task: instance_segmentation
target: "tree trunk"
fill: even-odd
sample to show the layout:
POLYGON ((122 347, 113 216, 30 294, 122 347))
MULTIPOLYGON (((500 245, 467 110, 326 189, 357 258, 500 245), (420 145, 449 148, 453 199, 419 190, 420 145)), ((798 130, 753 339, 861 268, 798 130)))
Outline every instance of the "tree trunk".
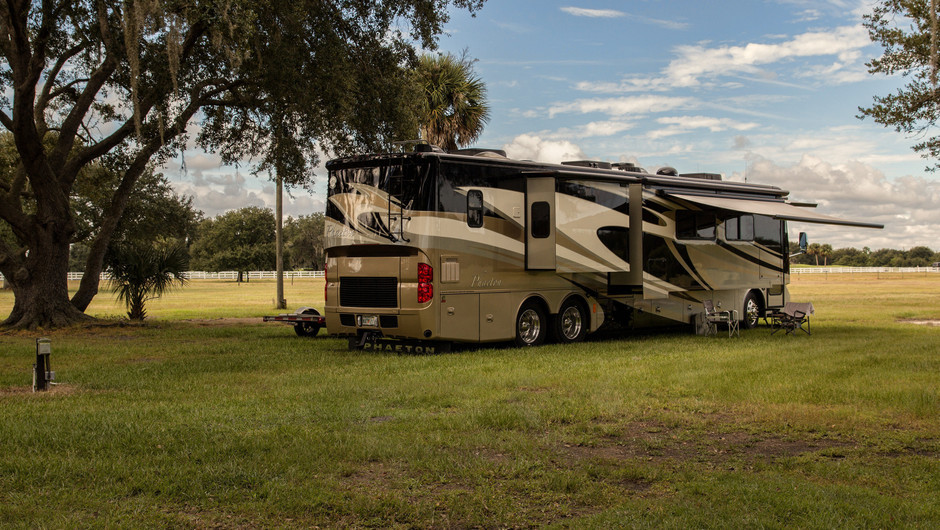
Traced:
POLYGON ((14 292, 15 299, 13 309, 2 325, 28 329, 64 327, 82 321, 90 321, 94 319, 84 314, 71 304, 68 294, 67 274, 68 270, 68 236, 63 233, 57 233, 47 224, 39 228, 26 257, 15 264, 9 264, 4 271, 12 274, 7 277, 14 292))

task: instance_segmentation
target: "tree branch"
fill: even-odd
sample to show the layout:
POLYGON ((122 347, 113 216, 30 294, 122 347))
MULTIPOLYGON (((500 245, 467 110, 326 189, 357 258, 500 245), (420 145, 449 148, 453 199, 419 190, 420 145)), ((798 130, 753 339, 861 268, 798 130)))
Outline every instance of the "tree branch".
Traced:
POLYGON ((177 118, 164 137, 157 136, 144 145, 126 171, 118 188, 112 196, 112 200, 103 214, 100 229, 92 243, 86 263, 85 271, 78 290, 71 300, 72 304, 81 311, 84 311, 98 292, 99 277, 103 267, 105 253, 126 206, 129 197, 133 191, 137 181, 148 165, 152 156, 164 146, 166 137, 174 137, 182 133, 191 119, 201 108, 199 101, 191 103, 177 118))
MULTIPOLYGON (((47 128, 45 121, 45 111, 49 102, 53 100, 61 93, 62 87, 53 92, 52 89, 56 84, 58 76, 65 63, 84 49, 84 44, 78 44, 69 49, 60 56, 53 67, 48 73, 44 84, 37 99, 34 111, 34 118, 37 124, 41 124, 42 134, 47 128)), ((70 86, 78 80, 73 80, 64 87, 70 86)))
POLYGON ((61 169, 65 163, 67 155, 74 145, 76 135, 89 109, 94 102, 98 93, 117 66, 117 59, 109 53, 90 77, 76 102, 61 125, 61 129, 56 146, 50 155, 50 163, 54 169, 61 169))
POLYGON ((7 115, 5 111, 0 110, 0 124, 9 131, 13 132, 14 125, 12 120, 9 115, 7 115))
POLYGON ((34 226, 34 222, 33 218, 22 211, 19 200, 19 191, 15 191, 16 187, 15 183, 10 192, 6 193, 0 201, 0 217, 9 224, 14 233, 22 240, 28 240, 28 236, 33 230, 34 226))

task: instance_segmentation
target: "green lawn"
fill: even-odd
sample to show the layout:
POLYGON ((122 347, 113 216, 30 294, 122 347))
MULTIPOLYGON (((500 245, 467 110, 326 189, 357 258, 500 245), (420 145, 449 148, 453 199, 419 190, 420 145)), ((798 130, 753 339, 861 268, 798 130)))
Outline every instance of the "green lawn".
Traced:
MULTIPOLYGON (((940 527, 940 328, 908 323, 903 320, 940 320, 940 275, 886 279, 831 275, 795 278, 792 298, 814 302, 813 336, 785 337, 764 328, 743 332, 741 339, 665 334, 536 349, 482 348, 432 356, 404 356, 348 351, 341 339, 298 339, 287 325, 260 323, 259 315, 273 312, 274 282, 196 282, 148 307, 153 319, 145 325, 108 325, 50 332, 0 334, 0 527, 382 527, 555 526, 568 527, 940 527), (29 392, 36 336, 52 338, 52 364, 60 384, 49 393, 29 392)), ((322 280, 297 280, 287 291, 289 306, 322 306, 322 280)), ((103 291, 88 312, 101 316, 123 313, 103 291)), ((0 312, 10 311, 12 295, 0 292, 0 312)))

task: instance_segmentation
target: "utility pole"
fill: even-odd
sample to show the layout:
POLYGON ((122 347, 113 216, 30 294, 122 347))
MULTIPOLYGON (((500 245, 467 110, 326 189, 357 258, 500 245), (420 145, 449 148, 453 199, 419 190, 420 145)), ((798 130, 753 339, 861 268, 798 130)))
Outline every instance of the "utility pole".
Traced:
POLYGON ((276 309, 286 309, 287 302, 284 298, 284 288, 283 251, 282 228, 282 207, 283 184, 280 168, 278 166, 276 178, 276 283, 276 309))

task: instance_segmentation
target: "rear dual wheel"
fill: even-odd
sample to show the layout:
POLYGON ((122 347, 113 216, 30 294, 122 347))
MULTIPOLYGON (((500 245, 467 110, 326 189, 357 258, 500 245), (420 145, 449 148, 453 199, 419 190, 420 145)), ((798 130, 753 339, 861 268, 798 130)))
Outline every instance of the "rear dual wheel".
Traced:
POLYGON ((515 342, 517 346, 536 346, 544 343, 548 329, 548 323, 546 314, 543 308, 538 304, 530 301, 524 304, 517 315, 515 328, 516 330, 515 342))
POLYGON ((555 320, 554 335, 555 341, 559 343, 572 343, 582 341, 587 333, 589 325, 589 317, 583 304, 577 300, 573 299, 565 302, 559 312, 555 320))
POLYGON ((543 344, 546 340, 547 334, 551 331, 554 341, 560 343, 571 343, 581 341, 586 336, 589 325, 589 318, 584 305, 574 298, 565 302, 554 320, 550 321, 543 307, 538 303, 531 301, 525 303, 516 318, 516 333, 515 342, 517 346, 535 346, 543 344))

